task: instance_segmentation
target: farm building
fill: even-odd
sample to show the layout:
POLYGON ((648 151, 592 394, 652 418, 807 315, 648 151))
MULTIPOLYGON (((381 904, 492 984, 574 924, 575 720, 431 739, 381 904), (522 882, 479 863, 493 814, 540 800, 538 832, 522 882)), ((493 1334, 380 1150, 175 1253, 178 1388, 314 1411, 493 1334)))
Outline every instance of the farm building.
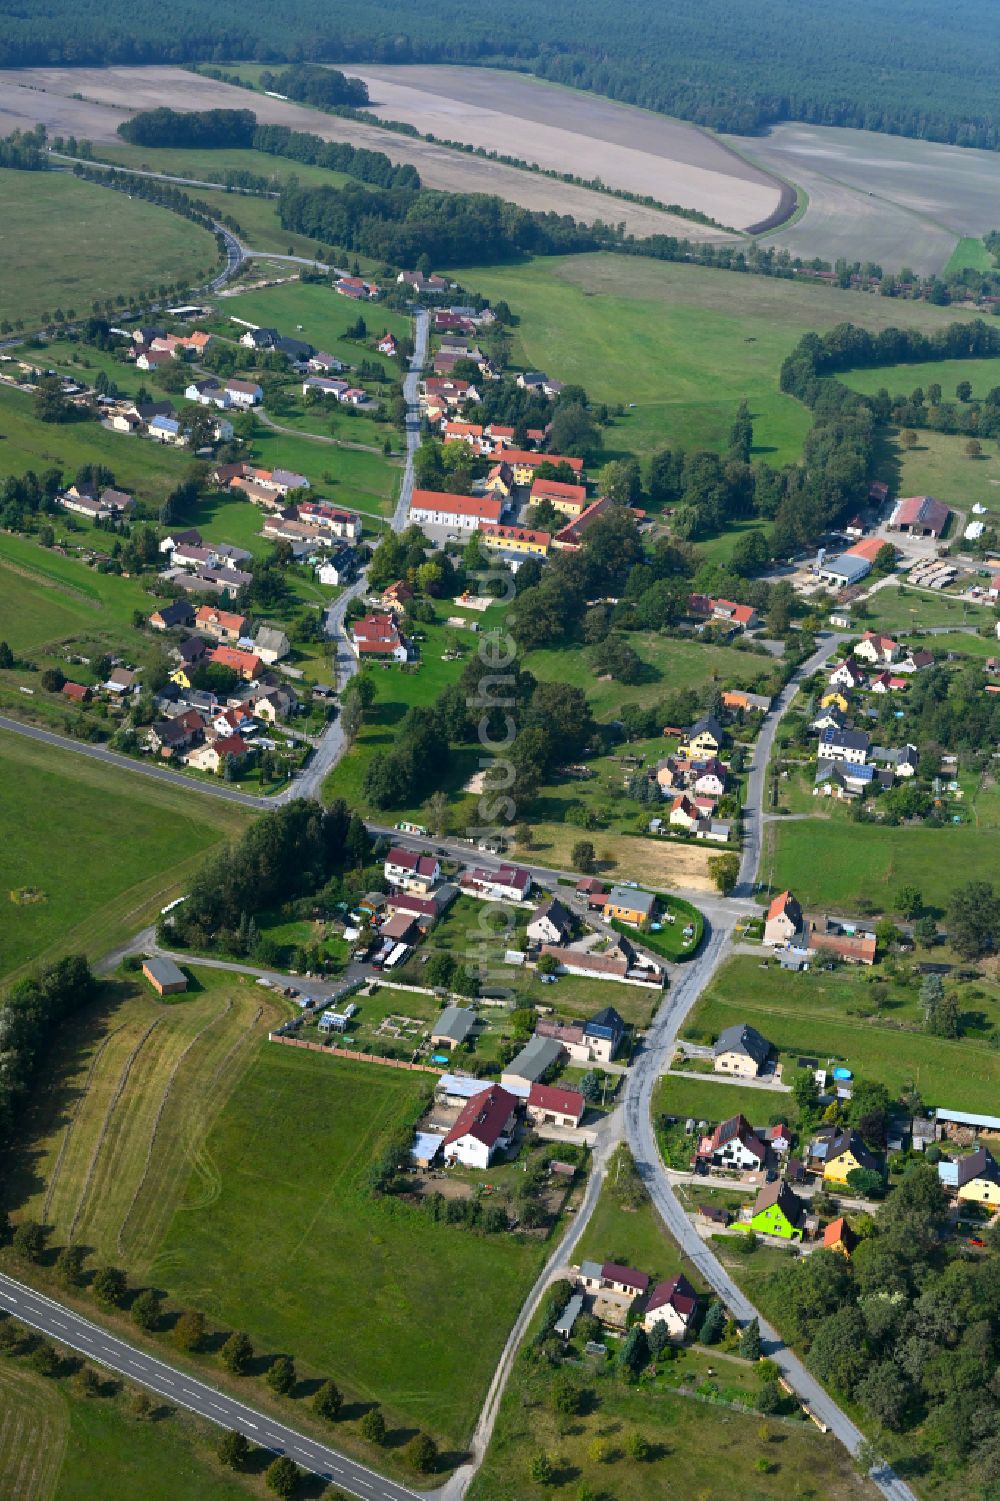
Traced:
POLYGON ((164 957, 153 957, 144 961, 141 972, 160 996, 185 992, 189 983, 182 970, 171 959, 164 957))

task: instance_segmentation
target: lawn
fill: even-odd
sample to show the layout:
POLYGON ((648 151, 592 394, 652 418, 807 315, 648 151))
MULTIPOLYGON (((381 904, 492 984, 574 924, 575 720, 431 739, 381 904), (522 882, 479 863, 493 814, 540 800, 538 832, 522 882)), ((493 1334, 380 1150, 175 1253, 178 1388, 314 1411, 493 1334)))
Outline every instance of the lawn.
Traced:
POLYGON ((520 321, 513 350, 516 360, 583 385, 593 399, 611 405, 637 403, 605 433, 606 448, 646 454, 662 446, 725 448, 738 403, 746 396, 753 412, 756 454, 776 464, 797 458, 810 424, 809 412, 778 389, 780 365, 804 331, 823 330, 848 320, 876 330, 891 324, 935 328, 956 318, 957 309, 847 295, 832 289, 696 267, 603 255, 539 259, 506 268, 468 268, 455 274, 467 287, 506 301, 520 321))
MULTIPOLYGON (((392 515, 400 483, 401 466, 398 460, 386 458, 381 453, 353 450, 330 443, 318 442, 306 435, 291 435, 273 431, 258 422, 253 440, 253 461, 265 468, 283 467, 305 474, 317 495, 335 504, 383 516, 392 515)), ((364 425, 366 442, 370 424, 364 425)), ((371 433, 380 431, 372 426, 371 433)))
POLYGON ((392 1135, 414 1121, 429 1090, 428 1077, 262 1044, 207 1137, 203 1167, 196 1167, 153 1267, 174 1293, 232 1327, 244 1328, 268 1349, 292 1351, 304 1367, 332 1375, 353 1397, 382 1402, 390 1425, 421 1425, 453 1447, 466 1442, 510 1325, 546 1251, 543 1243, 523 1244, 508 1236, 485 1238, 438 1223, 407 1204, 372 1199, 366 1180, 369 1167, 392 1135), (338 1278, 364 1261, 363 1287, 338 1289, 338 1278))
MULTIPOLYGON (((898 440, 898 430, 888 428, 890 459, 878 466, 878 477, 890 483, 890 494, 901 496, 930 494, 966 511, 974 504, 979 503, 995 507, 1000 501, 997 489, 1000 484, 1000 463, 992 445, 984 444, 981 458, 971 460, 965 450, 966 438, 956 434, 937 434, 924 429, 918 430, 916 446, 909 450, 903 449, 898 440)), ((994 379, 1000 381, 1000 361, 993 361, 996 368, 994 379)))
POLYGON ((739 1113, 757 1125, 768 1123, 772 1116, 779 1115, 793 1125, 797 1112, 792 1096, 784 1092, 756 1089, 716 1081, 709 1075, 692 1074, 689 1078, 665 1076, 660 1079, 655 1092, 653 1108, 654 1114, 668 1114, 684 1120, 691 1117, 714 1124, 739 1113))
POLYGON ((774 663, 771 657, 688 639, 667 636, 652 632, 630 632, 627 639, 644 664, 643 680, 634 686, 598 677, 590 665, 587 652, 577 647, 571 650, 559 649, 531 651, 524 659, 523 666, 540 679, 572 684, 583 689, 595 717, 602 720, 616 716, 626 704, 652 705, 675 692, 687 689, 701 690, 710 684, 723 688, 752 688, 763 678, 773 679, 774 663))
POLYGON ((623 1207, 606 1184, 581 1239, 574 1252, 576 1262, 586 1259, 632 1266, 648 1273, 655 1283, 682 1271, 702 1289, 704 1284, 666 1229, 651 1201, 646 1197, 637 1209, 623 1207))
POLYGON ((106 1501, 109 1476, 114 1476, 114 1493, 121 1498, 142 1496, 143 1501, 175 1501, 179 1494, 199 1497, 199 1501, 240 1501, 257 1491, 253 1482, 224 1471, 215 1456, 220 1430, 188 1414, 183 1408, 158 1407, 155 1421, 139 1421, 127 1411, 128 1390, 104 1378, 104 1395, 87 1399, 76 1391, 70 1379, 43 1378, 32 1371, 25 1358, 0 1357, 0 1496, 33 1501, 106 1501))
POLYGON ((78 468, 85 464, 100 464, 114 472, 116 485, 134 494, 137 500, 158 508, 167 493, 181 481, 191 461, 191 455, 144 439, 114 433, 93 420, 57 425, 39 423, 32 415, 32 399, 28 394, 0 386, 0 480, 8 474, 21 475, 31 469, 41 476, 49 467, 58 467, 70 483, 78 468))
MULTIPOLYGON (((276 287, 236 294, 220 300, 218 317, 211 326, 233 337, 231 318, 240 318, 256 324, 277 327, 282 332, 305 340, 352 365, 364 357, 381 358, 356 343, 342 338, 347 329, 363 318, 371 335, 388 329, 398 337, 411 335, 412 326, 410 318, 378 305, 362 306, 338 294, 325 284, 303 283, 296 280, 276 287)), ((392 362, 382 358, 382 363, 392 369, 392 362)), ((267 203, 263 199, 246 202, 267 203)))
MULTIPOLYGON (((147 170, 208 181, 222 181, 227 171, 249 172, 272 179, 272 190, 276 191, 293 176, 303 185, 341 187, 353 180, 344 173, 328 170, 310 163, 295 161, 252 149, 226 148, 153 147, 100 143, 99 158, 131 170, 147 170)), ((232 192, 226 196, 235 205, 241 204, 247 195, 232 192)))
MULTIPOLYGON (((992 621, 993 615, 989 608, 954 595, 890 582, 880 589, 865 603, 864 629, 906 633, 945 626, 977 626, 992 621)), ((932 640, 926 645, 936 650, 936 641, 932 640)))
POLYGON ((0 301, 0 318, 24 322, 29 329, 58 308, 82 316, 90 312, 91 303, 164 283, 202 279, 213 273, 218 259, 213 235, 179 215, 152 204, 74 178, 71 174, 22 172, 0 168, 0 201, 5 205, 0 240, 4 269, 0 301))
MULTIPOLYGON (((1000 883, 1000 850, 992 833, 969 824, 935 828, 856 824, 832 818, 770 824, 766 839, 773 853, 773 889, 792 888, 805 905, 851 913, 862 898, 872 902, 876 910, 893 909, 893 893, 903 884, 912 883, 922 890, 926 901, 943 909, 953 889, 973 876, 1000 883)), ((762 868, 770 877, 772 856, 768 850, 762 857, 762 868)))
POLYGON ((0 735, 0 821, 5 831, 0 853, 0 894, 9 915, 0 925, 0 974, 9 975, 29 962, 80 950, 95 959, 151 921, 161 906, 184 889, 206 852, 223 839, 236 836, 245 825, 247 814, 237 806, 127 772, 5 732, 0 735), (9 893, 37 887, 44 899, 15 905, 9 893))
MULTIPOLYGON (((682 1035, 700 1040, 734 1023, 751 1022, 788 1060, 807 1054, 848 1066, 856 1076, 884 1082, 893 1093, 914 1082, 928 1104, 987 1111, 993 1109, 1000 1086, 1000 1055, 982 1036, 948 1040, 915 1029, 913 996, 904 997, 902 1005, 889 1004, 879 1015, 864 1016, 865 978, 849 979, 823 971, 807 975, 784 975, 774 967, 762 972, 753 958, 734 958, 720 971, 691 1014, 682 1035), (853 1002, 848 1002, 841 987, 849 983, 853 1002)), ((996 1002, 987 1001, 991 1014, 997 1011, 996 1002)))
MULTIPOLYGON (((44 342, 40 350, 28 347, 16 352, 34 364, 57 369, 81 382, 92 384, 100 371, 104 372, 123 394, 134 397, 143 386, 148 392, 155 386, 150 374, 141 370, 132 362, 116 358, 113 351, 104 351, 75 339, 63 338, 44 342)), ((155 398, 159 399, 161 392, 155 391, 155 398)), ((125 435, 111 434, 117 438, 125 435)))
POLYGON ((935 384, 941 387, 944 402, 954 402, 957 383, 968 380, 971 384, 973 397, 981 400, 1000 380, 1000 358, 969 358, 921 362, 905 362, 889 366, 868 367, 842 372, 838 377, 844 384, 861 393, 874 395, 884 387, 892 397, 903 394, 907 397, 917 388, 923 389, 925 397, 930 385, 935 384))
POLYGON ((947 263, 942 274, 945 278, 956 272, 968 269, 986 273, 992 271, 995 265, 994 258, 987 249, 981 238, 967 236, 963 236, 958 242, 947 263))
MULTIPOLYGON (((469 1490, 470 1501, 533 1501, 546 1495, 615 1497, 615 1501, 659 1501, 663 1498, 708 1498, 735 1495, 733 1476, 740 1473, 739 1494, 750 1501, 785 1501, 793 1484, 795 1494, 844 1501, 868 1494, 841 1449, 824 1439, 799 1417, 762 1420, 714 1401, 752 1401, 757 1384, 754 1368, 717 1348, 668 1350, 638 1388, 621 1381, 610 1361, 595 1363, 585 1359, 578 1340, 570 1349, 568 1372, 587 1394, 578 1415, 560 1417, 553 1400, 557 1368, 527 1348, 516 1362, 484 1464, 469 1490), (547 1489, 533 1479, 529 1466, 539 1451, 551 1457, 555 1478, 547 1489), (627 1458, 626 1441, 638 1432, 648 1441, 648 1454, 641 1462, 627 1458), (604 1452, 593 1451, 599 1439, 604 1452)), ((658 1279, 683 1270, 701 1291, 705 1286, 668 1235, 648 1201, 634 1213, 618 1208, 605 1188, 573 1259, 615 1260, 636 1266, 658 1279)), ((619 1347, 616 1339, 606 1341, 612 1357, 619 1347)))

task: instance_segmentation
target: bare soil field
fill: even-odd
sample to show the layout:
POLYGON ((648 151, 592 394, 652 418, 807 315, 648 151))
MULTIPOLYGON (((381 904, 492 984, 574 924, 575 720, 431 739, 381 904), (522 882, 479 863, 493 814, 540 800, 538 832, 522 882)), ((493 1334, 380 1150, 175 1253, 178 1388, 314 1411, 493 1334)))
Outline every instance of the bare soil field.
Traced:
POLYGON ((752 159, 800 184, 809 193, 809 208, 796 224, 773 234, 773 241, 800 255, 872 259, 893 270, 905 264, 922 273, 942 270, 960 236, 980 236, 995 226, 1000 185, 1000 154, 855 130, 787 123, 774 128, 764 139, 731 138, 752 159))
POLYGON ((368 84, 374 113, 412 124, 421 131, 523 159, 547 169, 596 179, 615 187, 704 212, 721 223, 742 229, 765 220, 779 207, 782 186, 770 174, 740 158, 717 139, 688 123, 511 72, 448 66, 362 65, 348 68, 368 84))
POLYGON ((252 108, 262 123, 279 124, 387 154, 395 162, 413 163, 426 186, 454 192, 489 192, 529 209, 567 214, 584 223, 624 221, 629 231, 641 237, 660 232, 700 240, 727 238, 718 231, 672 215, 445 148, 385 131, 378 127, 330 116, 290 102, 274 99, 168 66, 0 70, 0 133, 44 123, 52 134, 74 134, 97 143, 116 141, 116 125, 137 111, 165 105, 178 109, 252 108))

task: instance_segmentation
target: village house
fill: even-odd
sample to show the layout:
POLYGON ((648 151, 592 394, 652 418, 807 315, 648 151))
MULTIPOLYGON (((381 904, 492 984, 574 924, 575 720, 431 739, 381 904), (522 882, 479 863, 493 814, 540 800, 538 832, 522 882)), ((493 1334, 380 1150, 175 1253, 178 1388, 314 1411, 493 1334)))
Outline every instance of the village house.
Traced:
POLYGON ((863 764, 856 764, 848 760, 819 759, 814 780, 814 794, 845 800, 856 798, 876 789, 880 783, 875 767, 863 764))
POLYGON ((391 660, 402 663, 408 661, 410 653, 404 638, 398 631, 391 615, 372 613, 353 623, 350 640, 359 659, 370 657, 383 660, 391 660))
POLYGON ((390 886, 426 895, 437 883, 441 877, 440 865, 436 857, 394 846, 388 852, 384 862, 384 876, 390 886))
POLYGON ((494 1085, 470 1098, 442 1143, 446 1163, 457 1162, 464 1166, 477 1169, 487 1169, 499 1150, 506 1148, 512 1136, 518 1103, 517 1097, 498 1085, 494 1085))
POLYGON ((855 765, 863 766, 867 762, 871 738, 866 732, 849 729, 828 729, 821 732, 819 738, 818 756, 821 760, 834 761, 848 761, 855 765))
POLYGON ((615 885, 609 894, 604 909, 605 920, 615 920, 640 929, 646 928, 655 914, 657 900, 655 894, 624 885, 615 885))
POLYGON ((461 886, 468 894, 492 901, 525 902, 529 898, 532 887, 532 877, 527 869, 502 863, 494 872, 479 867, 467 872, 461 877, 461 886))
POLYGON ((557 897, 550 897, 535 910, 527 926, 526 933, 529 942, 536 944, 549 943, 556 944, 566 942, 572 934, 573 924, 572 914, 557 897))
POLYGON ((866 631, 859 642, 854 646, 853 655, 872 665, 891 665, 897 661, 901 653, 899 644, 890 636, 870 631, 866 631))
POLYGON ((222 736, 188 753, 184 761, 189 767, 218 775, 224 772, 227 758, 231 757, 239 761, 251 749, 239 733, 226 736, 222 736))
POLYGON ((822 1240, 823 1249, 833 1251, 849 1260, 858 1242, 858 1237, 848 1224, 844 1217, 840 1216, 832 1221, 824 1228, 822 1240))
POLYGON ((429 525, 453 528, 457 531, 471 532, 477 530, 481 523, 498 523, 503 511, 503 502, 492 496, 473 496, 414 489, 409 508, 409 521, 419 526, 429 525))
POLYGON ((254 639, 254 647, 257 654, 264 663, 271 665, 287 656, 291 649, 291 644, 287 635, 282 631, 274 627, 264 625, 260 626, 254 639))
POLYGON ((541 955, 549 955, 557 961, 560 973, 567 973, 581 977, 634 983, 657 984, 662 981, 663 966, 650 956, 638 953, 624 935, 616 935, 606 948, 600 950, 566 947, 544 944, 541 949, 541 955))
POLYGON ((480 525, 479 534, 484 545, 492 551, 515 557, 531 556, 546 558, 551 544, 551 536, 548 532, 517 526, 485 522, 480 525))
MULTIPOLYGON (((531 484, 530 499, 532 506, 548 503, 558 512, 571 520, 578 520, 587 505, 587 494, 585 485, 562 482, 549 479, 535 478, 531 484)), ((515 464, 515 477, 518 468, 515 464)))
POLYGON ((298 501, 295 508, 298 518, 325 531, 331 532, 335 537, 355 542, 360 540, 362 533, 362 521, 360 516, 353 512, 321 502, 307 501, 298 501))
POLYGON ((259 404, 263 398, 263 389, 257 382, 234 378, 230 378, 225 382, 224 390, 230 405, 245 409, 251 408, 259 404))
POLYGON ((746 1024, 734 1024, 721 1031, 713 1047, 713 1068, 715 1072, 743 1078, 755 1078, 759 1076, 771 1052, 771 1044, 754 1028, 746 1024))
POLYGON ((772 700, 770 696, 751 693, 740 690, 724 690, 721 695, 723 707, 728 710, 736 712, 753 712, 765 714, 770 710, 772 700))
POLYGON ((92 698, 92 689, 88 686, 67 680, 63 685, 61 691, 64 697, 74 702, 83 703, 89 703, 92 698))
POLYGON ((221 610, 213 606, 203 605, 198 608, 195 615, 195 626, 198 632, 217 641, 231 644, 241 639, 246 628, 247 618, 238 613, 221 610))
POLYGON ((841 687, 849 690, 861 688, 866 680, 863 671, 850 657, 837 665, 829 675, 828 682, 831 687, 841 687))
POLYGON ((586 1102, 583 1095, 576 1090, 556 1087, 534 1082, 530 1088, 526 1106, 527 1117, 535 1125, 552 1125, 567 1129, 577 1129, 586 1110, 586 1102))
POLYGON ((164 631, 180 628, 189 628, 194 625, 195 611, 188 600, 175 600, 153 611, 148 618, 149 626, 154 630, 164 631))
POLYGON ((313 394, 324 397, 330 396, 339 401, 350 388, 350 383, 346 380, 317 376, 310 376, 303 380, 302 387, 302 394, 305 398, 313 394))
POLYGON ((695 828, 701 816, 700 811, 686 794, 680 794, 674 800, 669 811, 669 821, 670 825, 690 831, 695 828))
POLYGON ((285 720, 298 709, 298 700, 293 689, 286 685, 267 687, 264 692, 255 697, 253 701, 253 713, 254 717, 272 725, 285 720))
POLYGON ((810 1144, 808 1166, 811 1172, 822 1175, 825 1181, 846 1185, 849 1172, 859 1168, 875 1171, 880 1171, 878 1160, 867 1147, 858 1133, 853 1130, 845 1130, 835 1127, 822 1127, 810 1144))
POLYGON ((688 1334, 697 1311, 698 1303, 697 1294, 683 1274, 677 1274, 673 1277, 656 1284, 646 1304, 643 1316, 643 1327, 648 1332, 658 1325, 664 1326, 671 1341, 682 1342, 688 1334))
POLYGON ((950 1158, 944 1157, 938 1163, 939 1180, 948 1194, 962 1202, 978 1203, 992 1210, 1000 1208, 1000 1169, 986 1146, 982 1146, 963 1157, 950 1158))
POLYGON ((755 1133, 742 1115, 738 1114, 718 1124, 710 1135, 703 1138, 699 1144, 697 1154, 700 1159, 710 1162, 712 1166, 739 1171, 755 1171, 763 1167, 766 1157, 766 1146, 755 1133))
POLYGON ((870 966, 875 963, 877 942, 875 933, 852 924, 845 924, 829 918, 821 924, 810 923, 807 943, 808 949, 814 953, 828 953, 847 963, 870 966))
POLYGON ((790 1241, 801 1241, 803 1237, 806 1205, 785 1181, 777 1180, 762 1187, 750 1212, 749 1229, 758 1234, 774 1236, 790 1241))
POLYGON ((625 1035, 626 1029, 623 1020, 613 1007, 606 1007, 599 1011, 587 1022, 563 1022, 549 1018, 539 1018, 536 1024, 535 1035, 552 1039, 558 1042, 575 1062, 611 1062, 617 1054, 625 1035))
POLYGON ((205 406, 214 406, 222 411, 228 409, 232 404, 230 394, 224 387, 220 386, 214 378, 191 382, 185 389, 184 394, 186 400, 205 406))
POLYGON ((515 488, 515 481, 514 472, 511 466, 505 462, 501 461, 489 469, 485 483, 486 492, 503 501, 509 500, 515 488))
POLYGON ((688 612, 693 618, 709 621, 730 627, 734 631, 743 631, 757 629, 760 624, 760 618, 752 606, 741 604, 731 600, 692 593, 688 600, 688 612))
POLYGON ((256 653, 243 650, 224 644, 218 644, 209 653, 209 660, 234 672, 245 681, 251 682, 259 675, 262 663, 260 658, 256 653))
POLYGON ((717 756, 724 744, 725 734, 717 719, 712 715, 705 715, 692 726, 684 742, 679 748, 680 756, 693 760, 717 756))

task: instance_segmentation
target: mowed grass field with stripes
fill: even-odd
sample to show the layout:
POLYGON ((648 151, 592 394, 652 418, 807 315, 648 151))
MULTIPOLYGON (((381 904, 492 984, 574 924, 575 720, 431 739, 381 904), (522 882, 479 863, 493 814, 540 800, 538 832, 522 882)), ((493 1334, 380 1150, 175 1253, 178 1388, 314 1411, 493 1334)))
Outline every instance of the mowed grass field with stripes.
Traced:
MULTIPOLYGON (((378 1402, 398 1443, 422 1427, 456 1460, 468 1438, 511 1323, 547 1252, 544 1238, 486 1237, 433 1219, 415 1205, 371 1194, 368 1172, 387 1145, 416 1119, 430 1093, 431 1078, 269 1044, 266 1032, 287 1014, 287 1006, 246 976, 193 968, 193 991, 163 1002, 137 976, 115 978, 91 1013, 76 1018, 53 1050, 49 1089, 40 1097, 2 1192, 13 1219, 31 1218, 47 1225, 52 1252, 71 1241, 89 1248, 89 1268, 110 1263, 126 1269, 133 1287, 154 1286, 167 1294, 169 1309, 192 1308, 204 1312, 211 1330, 245 1329, 261 1357, 291 1353, 303 1380, 333 1376, 355 1417, 378 1402)), ((335 1441, 358 1449, 353 1423, 343 1423, 335 1441)), ((212 1380, 221 1368, 207 1355, 212 1380)))

